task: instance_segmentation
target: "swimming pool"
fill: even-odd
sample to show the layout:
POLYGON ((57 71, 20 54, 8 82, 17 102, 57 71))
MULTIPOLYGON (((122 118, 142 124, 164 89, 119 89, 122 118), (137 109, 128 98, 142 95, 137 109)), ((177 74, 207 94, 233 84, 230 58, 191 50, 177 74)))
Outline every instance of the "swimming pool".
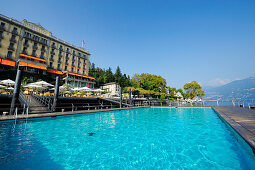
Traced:
POLYGON ((154 107, 150 108, 131 109, 127 110, 85 114, 73 116, 63 116, 55 118, 45 118, 35 119, 31 121, 4 122, 0 122, 0 169, 23 169, 27 168, 36 169, 84 169, 93 168, 97 169, 101 168, 114 169, 149 169, 153 168, 164 169, 206 169, 251 169, 255 167, 255 158, 250 148, 225 124, 211 108, 169 108, 154 107))

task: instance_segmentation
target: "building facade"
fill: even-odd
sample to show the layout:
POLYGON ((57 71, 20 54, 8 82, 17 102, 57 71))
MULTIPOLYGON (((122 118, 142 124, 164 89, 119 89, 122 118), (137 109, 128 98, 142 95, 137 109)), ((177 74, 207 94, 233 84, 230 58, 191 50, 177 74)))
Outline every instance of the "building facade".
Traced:
POLYGON ((95 83, 93 77, 88 76, 89 66, 89 61, 90 53, 82 47, 78 47, 68 43, 53 36, 51 32, 42 27, 41 25, 30 22, 26 20, 18 21, 0 14, 0 66, 2 70, 11 69, 15 69, 15 66, 19 65, 19 69, 34 74, 45 75, 49 76, 53 78, 57 75, 60 75, 66 84, 69 84, 74 87, 88 87, 93 88, 95 83))
POLYGON ((120 94, 120 85, 119 84, 115 82, 110 82, 112 83, 103 84, 105 85, 101 86, 101 89, 106 91, 107 92, 111 94, 109 95, 115 96, 119 96, 120 94))

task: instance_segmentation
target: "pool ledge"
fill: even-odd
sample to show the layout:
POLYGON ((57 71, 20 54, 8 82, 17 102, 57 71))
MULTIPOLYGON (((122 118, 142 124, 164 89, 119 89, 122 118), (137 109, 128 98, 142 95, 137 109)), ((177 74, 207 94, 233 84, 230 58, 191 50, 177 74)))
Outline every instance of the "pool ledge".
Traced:
POLYGON ((30 114, 28 116, 24 115, 18 115, 16 119, 16 117, 12 115, 0 116, 0 121, 12 120, 19 119, 41 118, 44 117, 54 117, 68 115, 82 114, 87 113, 103 112, 110 111, 125 110, 129 109, 144 108, 149 106, 139 106, 141 107, 136 107, 120 108, 105 109, 89 110, 82 110, 70 112, 62 112, 46 113, 30 114))
POLYGON ((245 141, 249 144, 255 154, 255 110, 251 110, 247 108, 241 108, 230 106, 215 106, 217 107, 212 107, 219 115, 222 118, 242 137, 245 141))

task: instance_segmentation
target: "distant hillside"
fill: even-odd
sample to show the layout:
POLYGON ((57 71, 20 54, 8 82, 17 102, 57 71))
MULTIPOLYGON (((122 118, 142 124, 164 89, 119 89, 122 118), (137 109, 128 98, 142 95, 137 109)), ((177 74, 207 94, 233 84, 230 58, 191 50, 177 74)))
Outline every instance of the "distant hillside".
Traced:
POLYGON ((239 98, 246 99, 255 99, 255 77, 252 77, 241 80, 237 80, 224 85, 219 87, 213 88, 206 90, 206 98, 217 98, 217 96, 219 96, 223 99, 235 99, 239 98))

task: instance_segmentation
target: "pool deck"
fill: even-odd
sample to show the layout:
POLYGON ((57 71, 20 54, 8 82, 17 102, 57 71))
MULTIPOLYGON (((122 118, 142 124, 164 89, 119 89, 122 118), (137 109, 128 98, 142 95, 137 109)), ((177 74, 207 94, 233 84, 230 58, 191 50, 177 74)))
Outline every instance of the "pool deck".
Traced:
POLYGON ((226 106, 216 106, 212 108, 239 134, 251 147, 252 148, 254 153, 255 153, 255 109, 244 108, 240 107, 226 106))
POLYGON ((110 111, 125 110, 129 109, 144 108, 149 106, 140 106, 138 107, 131 107, 119 108, 105 109, 87 110, 72 111, 68 112, 61 112, 47 113, 29 114, 28 116, 24 115, 17 115, 17 118, 13 115, 0 116, 0 121, 12 120, 19 119, 25 119, 36 118, 49 117, 53 117, 69 115, 81 114, 88 113, 103 112, 110 111))

